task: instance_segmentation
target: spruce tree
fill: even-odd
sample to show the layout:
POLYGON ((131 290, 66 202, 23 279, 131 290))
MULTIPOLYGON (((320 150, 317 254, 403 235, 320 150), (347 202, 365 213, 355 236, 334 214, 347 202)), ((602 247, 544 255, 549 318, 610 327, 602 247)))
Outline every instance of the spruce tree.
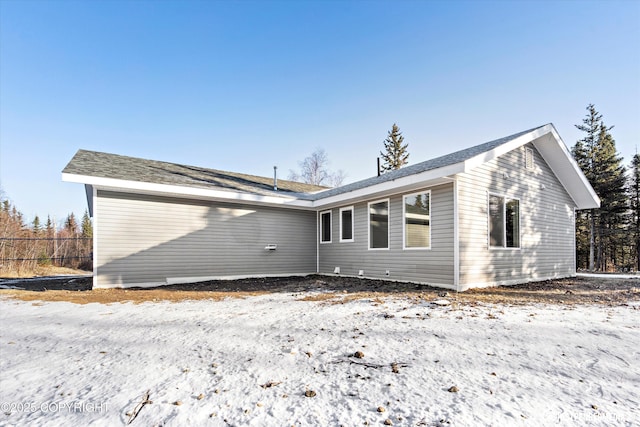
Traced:
POLYGON ((399 169, 408 163, 409 154, 407 150, 409 144, 403 144, 404 140, 398 126, 394 123, 391 131, 388 132, 388 136, 383 142, 385 150, 380 152, 383 162, 381 166, 381 171, 382 173, 394 170, 399 169))
POLYGON ((36 215, 32 223, 32 230, 35 236, 38 236, 42 230, 39 217, 36 215))
MULTIPOLYGON (((602 115, 596 111, 594 104, 589 104, 586 108, 588 112, 586 116, 582 121, 583 125, 574 125, 581 131, 586 132, 586 136, 582 139, 576 142, 572 150, 572 154, 588 180, 593 186, 595 182, 595 179, 593 167, 594 161, 593 157, 602 119, 602 115)), ((591 210, 579 212, 576 218, 576 243, 580 245, 576 249, 576 255, 579 256, 586 252, 588 255, 587 267, 589 271, 593 271, 595 266, 595 244, 596 238, 595 234, 596 212, 592 208, 591 210), (584 241, 588 242, 585 249, 584 241)), ((577 261, 578 266, 582 264, 580 257, 577 261)))
POLYGON ((93 233, 92 224, 89 216, 88 211, 85 210, 85 212, 82 218, 81 229, 81 234, 83 238, 89 238, 93 237, 93 233))
POLYGON ((599 238, 596 255, 596 265, 599 270, 604 271, 610 266, 616 267, 624 257, 623 249, 628 244, 625 231, 628 214, 626 187, 626 169, 623 164, 623 159, 616 151, 615 142, 607 127, 602 122, 594 158, 595 185, 594 189, 601 199, 601 205, 597 215, 597 230, 596 234, 599 238))
POLYGON ((625 235, 623 230, 626 207, 625 182, 625 169, 622 163, 622 158, 616 153, 615 142, 610 132, 613 127, 606 127, 602 119, 602 115, 598 113, 593 104, 588 104, 587 113, 582 125, 575 125, 578 129, 586 133, 585 137, 577 141, 572 150, 575 159, 601 200, 601 208, 578 213, 576 220, 577 265, 588 264, 589 270, 605 270, 610 263, 616 264, 620 254, 616 249, 624 241, 625 235), (588 253, 588 262, 582 258, 588 253), (588 249, 585 247, 588 240, 588 249))
POLYGON ((47 238, 53 238, 55 233, 54 227, 50 217, 48 214, 47 218, 46 227, 45 225, 46 234, 47 238))
POLYGON ((77 222, 73 213, 70 213, 65 221, 65 229, 69 234, 70 237, 76 237, 78 233, 78 227, 77 222))
POLYGON ((631 162, 630 167, 631 171, 628 190, 630 203, 630 229, 633 240, 633 251, 635 260, 634 261, 636 271, 640 271, 640 154, 635 154, 631 162))

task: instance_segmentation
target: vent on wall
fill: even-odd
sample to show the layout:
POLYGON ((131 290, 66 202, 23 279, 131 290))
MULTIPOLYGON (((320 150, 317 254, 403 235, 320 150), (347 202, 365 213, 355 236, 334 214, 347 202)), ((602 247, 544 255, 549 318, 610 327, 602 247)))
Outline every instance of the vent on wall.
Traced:
POLYGON ((525 168, 528 169, 533 169, 534 165, 534 160, 533 149, 529 148, 525 148, 525 168))

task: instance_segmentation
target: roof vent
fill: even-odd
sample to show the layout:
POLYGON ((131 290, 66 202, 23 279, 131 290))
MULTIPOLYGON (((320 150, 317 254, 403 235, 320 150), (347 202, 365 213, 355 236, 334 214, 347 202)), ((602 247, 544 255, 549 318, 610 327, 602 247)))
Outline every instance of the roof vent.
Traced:
POLYGON ((274 166, 274 176, 273 187, 274 191, 276 191, 278 190, 277 183, 277 166, 274 166))

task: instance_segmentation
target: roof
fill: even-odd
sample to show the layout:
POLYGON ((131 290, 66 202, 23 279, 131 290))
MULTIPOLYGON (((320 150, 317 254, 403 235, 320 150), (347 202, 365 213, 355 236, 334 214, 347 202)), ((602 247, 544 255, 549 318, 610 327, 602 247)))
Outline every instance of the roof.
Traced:
MULTIPOLYGON (((273 193, 273 177, 264 177, 179 164, 84 150, 79 150, 64 169, 62 174, 69 174, 149 183, 201 188, 214 188, 258 194, 268 194, 273 193)), ((277 180, 278 192, 295 193, 308 193, 326 189, 327 187, 313 185, 284 180, 277 180)))
POLYGON ((370 199, 379 195, 408 191, 451 181, 455 175, 467 172, 510 151, 529 143, 533 144, 552 170, 576 204, 577 209, 599 208, 600 200, 582 172, 552 124, 547 124, 439 157, 336 188, 329 188, 278 179, 278 191, 273 190, 273 178, 269 178, 178 164, 83 150, 79 150, 62 172, 65 181, 78 182, 105 188, 132 190, 140 192, 162 193, 185 197, 199 197, 284 206, 306 209, 325 208, 359 200, 370 199))
POLYGON ((470 159, 480 154, 484 153, 513 140, 536 129, 534 128, 509 136, 481 144, 436 158, 411 165, 406 166, 399 169, 387 172, 379 176, 373 177, 339 187, 328 189, 314 195, 314 199, 320 199, 326 197, 337 195, 395 180, 405 177, 458 164, 470 159))

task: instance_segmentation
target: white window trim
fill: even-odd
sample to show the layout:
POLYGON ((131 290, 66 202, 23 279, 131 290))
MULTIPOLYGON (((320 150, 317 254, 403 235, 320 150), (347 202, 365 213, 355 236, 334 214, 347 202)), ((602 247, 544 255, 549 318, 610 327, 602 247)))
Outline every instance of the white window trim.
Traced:
POLYGON ((319 229, 320 233, 319 238, 320 244, 328 244, 332 243, 332 227, 333 223, 332 218, 332 211, 330 210, 326 210, 328 211, 323 211, 319 213, 319 219, 320 217, 319 225, 319 229), (329 214, 329 240, 327 241, 323 241, 324 230, 323 227, 323 215, 325 214, 329 214))
POLYGON ((355 211, 354 206, 349 206, 347 207, 340 208, 339 213, 340 226, 339 229, 340 233, 339 242, 355 242, 355 211), (351 210, 351 232, 352 236, 351 239, 343 239, 343 221, 342 212, 351 210))
POLYGON ((432 244, 431 235, 432 226, 431 205, 432 205, 431 200, 431 190, 427 190, 403 195, 402 199, 403 209, 402 222, 403 246, 403 250, 431 250, 431 242, 432 244), (428 194, 429 200, 429 246, 425 247, 406 247, 406 205, 405 198, 418 195, 422 195, 423 194, 428 194))
POLYGON ((513 197, 498 193, 487 192, 487 243, 489 250, 514 250, 518 251, 521 250, 522 244, 522 228, 521 226, 522 222, 520 206, 520 199, 516 197, 513 197), (490 196, 494 196, 502 198, 504 200, 503 207, 503 230, 504 246, 492 246, 490 234, 491 230, 490 209, 490 196), (506 228, 506 205, 509 200, 518 200, 518 216, 519 220, 518 237, 519 247, 507 247, 506 228))
POLYGON ((390 198, 381 199, 368 202, 367 209, 367 230, 368 240, 367 244, 368 250, 373 251, 388 251, 390 248, 391 217, 391 213, 390 198), (370 213, 371 205, 376 204, 382 202, 386 202, 388 211, 387 218, 388 216, 388 229, 387 244, 388 244, 386 248, 371 248, 371 238, 370 217, 370 213))

